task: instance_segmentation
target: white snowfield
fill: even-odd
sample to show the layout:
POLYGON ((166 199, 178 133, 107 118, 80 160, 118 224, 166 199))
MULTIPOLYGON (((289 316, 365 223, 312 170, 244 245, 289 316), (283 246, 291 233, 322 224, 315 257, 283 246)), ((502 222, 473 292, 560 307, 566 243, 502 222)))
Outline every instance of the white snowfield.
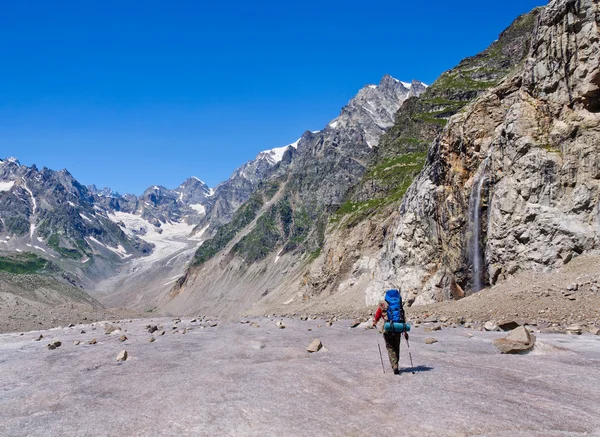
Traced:
POLYGON ((340 321, 327 328, 323 320, 284 320, 287 328, 278 330, 273 319, 257 319, 258 326, 235 323, 204 327, 187 317, 176 326, 171 319, 145 319, 117 323, 126 331, 105 335, 102 323, 41 331, 0 335, 0 436, 32 436, 91 437, 102 436, 242 436, 267 437, 308 436, 505 437, 552 437, 597 436, 600 432, 600 389, 600 336, 538 334, 539 348, 526 355, 501 355, 490 343, 503 333, 476 332, 460 328, 424 333, 421 327, 411 332, 410 343, 414 368, 410 364, 405 341, 401 346, 401 375, 393 375, 384 354, 384 375, 376 343, 384 344, 375 330, 349 329, 349 321, 340 321), (151 344, 145 324, 162 325, 166 333, 151 344), (326 348, 311 355, 305 349, 317 337, 326 348), (121 350, 127 350, 129 358, 120 364, 115 360, 121 350), (63 345, 51 351, 45 345, 59 339, 63 345), (423 338, 433 335, 439 342, 426 346, 423 338), (129 339, 122 343, 117 339, 124 333, 129 339), (94 337, 99 344, 85 344, 94 337), (42 341, 32 341, 42 333, 42 341))
POLYGON ((285 152, 291 147, 297 149, 300 139, 299 139, 292 143, 282 147, 275 148, 258 153, 257 159, 260 155, 267 156, 273 165, 281 161, 285 152))
MULTIPOLYGON (((159 229, 140 216, 133 214, 116 211, 112 214, 108 214, 108 218, 116 223, 121 222, 125 224, 124 232, 130 236, 136 235, 134 231, 145 231, 145 235, 138 234, 138 237, 155 245, 151 255, 133 260, 134 265, 143 264, 150 264, 172 255, 189 246, 189 242, 188 238, 195 226, 183 222, 179 223, 175 222, 163 223, 159 229)), ((201 238, 201 235, 196 235, 194 240, 201 238)))
MULTIPOLYGON (((125 226, 123 230, 128 236, 136 236, 154 245, 152 251, 149 255, 130 259, 122 268, 118 274, 100 282, 96 286, 96 290, 101 294, 95 295, 101 302, 109 306, 120 307, 126 306, 146 309, 155 305, 154 301, 164 296, 176 279, 167 280, 166 278, 183 275, 190 259, 203 240, 203 233, 208 229, 208 225, 193 236, 191 234, 195 226, 182 222, 162 223, 159 229, 138 215, 116 211, 114 214, 108 214, 108 218, 116 223, 122 222, 125 226), (146 294, 142 296, 138 289, 146 289, 146 294), (154 296, 149 299, 148 295, 154 296)), ((125 258, 130 255, 123 253, 125 258)))
POLYGON ((190 204, 189 207, 196 211, 200 214, 205 214, 206 210, 205 206, 201 204, 190 204))
POLYGON ((0 192, 3 192, 10 191, 14 185, 14 181, 9 181, 7 182, 0 182, 0 192))

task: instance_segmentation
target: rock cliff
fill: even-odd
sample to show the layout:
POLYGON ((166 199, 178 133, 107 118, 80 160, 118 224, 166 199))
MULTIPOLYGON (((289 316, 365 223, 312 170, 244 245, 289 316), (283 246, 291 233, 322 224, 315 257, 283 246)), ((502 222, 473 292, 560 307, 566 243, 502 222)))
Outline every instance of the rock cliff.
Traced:
POLYGON ((502 280, 520 270, 546 270, 564 264, 582 252, 597 249, 600 244, 599 186, 600 182, 600 62, 599 3, 594 0, 555 0, 542 10, 537 21, 526 60, 517 70, 450 119, 444 131, 432 144, 423 170, 408 190, 399 209, 399 217, 390 230, 379 255, 373 281, 366 291, 367 303, 374 303, 382 288, 395 284, 401 287, 405 298, 418 304, 447 299, 456 299, 502 280))

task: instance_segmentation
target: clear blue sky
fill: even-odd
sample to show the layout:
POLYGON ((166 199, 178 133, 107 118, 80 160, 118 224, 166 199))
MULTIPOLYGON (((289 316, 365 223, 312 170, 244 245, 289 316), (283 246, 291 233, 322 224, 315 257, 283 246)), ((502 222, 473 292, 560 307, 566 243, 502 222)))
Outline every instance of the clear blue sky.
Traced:
POLYGON ((520 14, 546 2, 541 0, 443 1, 415 2, 384 0, 378 2, 313 0, 260 2, 242 1, 133 1, 127 0, 25 1, 2 2, 0 14, 0 157, 17 156, 23 164, 56 169, 67 168, 80 182, 137 194, 155 183, 173 188, 193 174, 213 186, 229 177, 233 170, 263 150, 294 142, 305 130, 320 130, 364 84, 377 83, 386 72, 401 80, 418 79, 428 83, 461 60, 484 49, 520 14))

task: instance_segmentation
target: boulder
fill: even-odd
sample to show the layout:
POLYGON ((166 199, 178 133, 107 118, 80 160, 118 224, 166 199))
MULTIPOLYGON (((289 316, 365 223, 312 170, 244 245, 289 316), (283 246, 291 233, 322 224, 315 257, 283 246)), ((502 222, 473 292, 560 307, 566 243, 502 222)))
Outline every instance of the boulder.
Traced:
POLYGON ((437 342, 438 340, 434 339, 436 338, 429 337, 425 339, 425 343, 428 344, 433 344, 437 342))
POLYGON ((350 328, 354 328, 358 327, 361 323, 362 322, 358 319, 355 320, 351 323, 350 328))
POLYGON ((589 328, 589 332, 593 335, 600 335, 600 328, 594 326, 589 328))
POLYGON ((319 351, 323 346, 321 341, 317 338, 315 338, 307 348, 307 350, 308 352, 313 353, 319 351))
POLYGON ((583 331, 583 326, 579 325, 571 325, 566 328, 566 332, 569 334, 574 335, 581 335, 583 331))
POLYGON ((520 326, 509 332, 508 337, 494 340, 493 345, 499 349, 504 354, 512 354, 527 351, 533 348, 535 341, 535 336, 528 331, 524 326, 520 326))
POLYGON ((127 360, 128 356, 128 354, 126 350, 122 350, 118 355, 116 359, 117 362, 121 362, 127 360))

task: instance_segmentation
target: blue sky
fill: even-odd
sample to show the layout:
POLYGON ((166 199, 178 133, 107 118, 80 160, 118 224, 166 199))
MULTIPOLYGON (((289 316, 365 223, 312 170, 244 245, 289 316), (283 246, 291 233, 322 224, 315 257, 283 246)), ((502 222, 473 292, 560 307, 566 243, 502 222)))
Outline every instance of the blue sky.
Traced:
POLYGON ((320 130, 363 85, 377 82, 386 73, 406 82, 415 78, 430 83, 465 57, 485 49, 517 16, 547 2, 530 0, 508 0, 447 2, 435 0, 420 4, 398 0, 374 2, 306 0, 301 2, 195 1, 20 1, 0 4, 0 157, 17 156, 23 164, 56 169, 67 168, 80 182, 137 194, 154 183, 173 188, 193 174, 213 186, 229 177, 233 170, 263 150, 294 142, 305 130, 320 130))

